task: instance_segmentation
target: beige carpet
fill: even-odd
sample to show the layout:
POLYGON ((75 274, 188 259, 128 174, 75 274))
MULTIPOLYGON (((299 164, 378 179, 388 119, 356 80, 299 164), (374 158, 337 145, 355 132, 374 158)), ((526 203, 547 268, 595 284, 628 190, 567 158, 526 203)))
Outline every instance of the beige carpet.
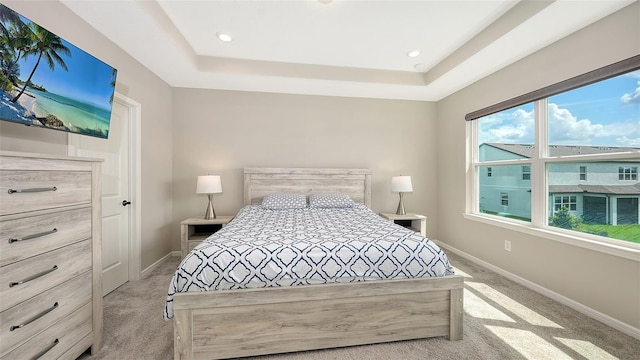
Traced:
MULTIPOLYGON (((444 338, 438 338, 266 356, 252 358, 258 360, 397 359, 565 359, 640 359, 640 341, 618 331, 449 252, 449 258, 459 274, 465 275, 465 300, 464 337, 462 341, 451 342, 444 338)), ((171 276, 178 263, 178 258, 172 258, 159 266, 143 280, 127 283, 105 297, 104 302, 104 347, 96 356, 84 354, 79 359, 112 359, 116 360, 139 359, 160 360, 173 358, 172 322, 161 320, 166 293, 171 276)))

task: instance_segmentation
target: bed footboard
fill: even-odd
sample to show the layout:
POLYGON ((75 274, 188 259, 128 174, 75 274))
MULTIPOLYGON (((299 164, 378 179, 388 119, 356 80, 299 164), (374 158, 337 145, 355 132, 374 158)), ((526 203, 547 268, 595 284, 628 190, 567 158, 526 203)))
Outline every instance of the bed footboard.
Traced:
POLYGON ((185 293, 174 294, 174 359, 219 359, 366 344, 440 336, 448 336, 450 340, 462 340, 463 302, 463 277, 457 275, 445 277, 304 286, 285 288, 271 288, 185 293))

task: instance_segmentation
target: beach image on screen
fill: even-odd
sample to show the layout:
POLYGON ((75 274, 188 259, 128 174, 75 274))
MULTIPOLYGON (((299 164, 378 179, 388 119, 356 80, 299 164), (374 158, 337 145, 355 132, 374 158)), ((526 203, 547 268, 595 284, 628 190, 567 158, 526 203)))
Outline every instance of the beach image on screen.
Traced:
POLYGON ((104 138, 108 135, 117 70, 105 63, 3 5, 0 4, 0 88, 2 92, 0 102, 0 119, 35 126, 48 128, 104 138))

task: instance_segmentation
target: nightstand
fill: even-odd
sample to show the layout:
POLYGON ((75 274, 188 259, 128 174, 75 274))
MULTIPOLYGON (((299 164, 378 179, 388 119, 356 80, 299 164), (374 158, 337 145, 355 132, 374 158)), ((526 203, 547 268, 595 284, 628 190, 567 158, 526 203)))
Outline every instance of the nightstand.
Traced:
POLYGON ((382 213, 382 212, 378 214, 386 219, 390 220, 399 225, 417 232, 426 237, 426 223, 427 217, 423 215, 418 214, 408 213, 405 215, 400 215, 393 213, 382 213))
POLYGON ((229 223, 234 216, 218 216, 214 219, 208 220, 201 218, 190 218, 185 220, 180 223, 181 227, 181 245, 182 259, 198 244, 212 234, 216 232, 229 223))

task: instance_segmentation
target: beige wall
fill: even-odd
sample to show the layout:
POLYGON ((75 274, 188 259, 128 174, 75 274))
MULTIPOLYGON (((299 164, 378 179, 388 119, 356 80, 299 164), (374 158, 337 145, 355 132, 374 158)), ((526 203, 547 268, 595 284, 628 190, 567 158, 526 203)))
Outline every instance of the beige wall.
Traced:
MULTIPOLYGON (((57 1, 2 1, 2 3, 75 45, 118 69, 116 91, 142 104, 141 130, 142 134, 141 172, 143 185, 141 194, 142 212, 141 226, 142 234, 142 255, 141 264, 143 269, 150 265, 171 251, 172 247, 170 236, 172 213, 171 160, 172 154, 171 121, 172 123, 171 89, 166 83, 136 61, 57 1)), ((5 150, 41 153, 66 154, 67 140, 67 133, 44 129, 39 129, 0 121, 0 149, 5 150)))
POLYGON ((438 198, 439 240, 465 252, 551 290, 636 328, 640 328, 640 263, 547 239, 464 219, 462 215, 465 211, 465 177, 466 163, 465 114, 484 107, 635 55, 640 54, 640 3, 637 3, 488 77, 439 102, 437 106, 438 130, 438 149, 448 157, 438 157, 438 198), (504 240, 512 240, 512 252, 503 251, 504 240))
MULTIPOLYGON (((214 196, 214 205, 217 214, 225 215, 234 214, 242 205, 242 176, 244 167, 314 167, 367 168, 372 170, 372 208, 376 211, 395 211, 398 203, 398 194, 390 191, 391 175, 412 175, 414 192, 405 195, 406 211, 423 213, 429 216, 427 230, 429 237, 437 233, 436 201, 436 177, 433 170, 436 164, 435 105, 427 102, 382 100, 189 89, 174 89, 174 108, 173 151, 174 234, 178 235, 178 223, 185 218, 204 215, 207 199, 194 194, 197 175, 218 174, 222 176, 223 194, 214 196)), ((174 241, 174 249, 179 249, 179 243, 174 241)))

